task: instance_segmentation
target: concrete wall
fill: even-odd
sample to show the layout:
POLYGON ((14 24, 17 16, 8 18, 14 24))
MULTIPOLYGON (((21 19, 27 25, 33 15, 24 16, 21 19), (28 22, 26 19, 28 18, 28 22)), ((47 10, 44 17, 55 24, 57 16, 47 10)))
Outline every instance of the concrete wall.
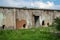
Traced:
POLYGON ((17 10, 17 14, 16 12, 17 16, 16 16, 19 21, 24 20, 26 20, 26 28, 29 28, 27 27, 32 26, 32 20, 30 10, 17 10))
POLYGON ((25 23, 25 28, 32 28, 33 26, 37 26, 38 27, 42 26, 42 23, 43 19, 44 21, 44 25, 43 26, 46 26, 47 27, 48 22, 50 26, 51 25, 53 21, 54 18, 55 20, 55 18, 60 16, 60 11, 48 10, 32 10, 28 9, 30 10, 26 9, 20 9, 12 8, 14 9, 10 8, 0 8, 0 27, 2 27, 2 25, 5 25, 5 28, 9 29, 7 28, 14 29, 19 28, 23 28, 23 27, 25 23), (38 20, 40 20, 36 22, 36 25, 35 22, 34 16, 39 16, 38 20))
POLYGON ((0 23, 2 28, 3 25, 5 25, 6 28, 10 28, 10 29, 14 28, 14 24, 15 26, 14 21, 14 9, 6 9, 0 8, 0 15, 2 12, 3 18, 1 20, 3 21, 0 23))

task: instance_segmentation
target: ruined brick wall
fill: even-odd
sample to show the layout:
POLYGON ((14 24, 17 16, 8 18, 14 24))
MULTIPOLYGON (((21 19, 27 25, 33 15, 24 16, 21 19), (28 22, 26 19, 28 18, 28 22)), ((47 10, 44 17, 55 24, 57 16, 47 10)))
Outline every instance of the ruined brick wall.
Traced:
POLYGON ((32 26, 32 20, 30 10, 19 10, 18 8, 17 13, 16 17, 18 18, 15 18, 21 21, 22 20, 26 20, 26 27, 24 28, 28 28, 32 26))
POLYGON ((21 20, 16 19, 16 27, 17 29, 24 28, 25 28, 26 24, 26 20, 23 19, 21 20))
POLYGON ((14 29, 18 28, 17 29, 23 28, 24 25, 26 27, 24 28, 32 28, 34 26, 40 27, 41 26, 47 26, 48 22, 50 26, 51 25, 53 21, 54 18, 55 20, 55 18, 60 16, 60 11, 56 10, 33 10, 27 9, 23 9, 9 8, 0 8, 0 26, 1 28, 4 24, 6 28, 10 28, 14 29), (35 24, 35 21, 36 19, 33 18, 37 17, 38 18, 36 22, 35 24), (44 25, 42 25, 42 23, 44 20, 44 25), (25 25, 23 24, 27 24, 25 25))
MULTIPOLYGON (((43 19, 44 21, 44 26, 48 27, 46 26, 51 25, 52 25, 52 21, 53 22, 55 18, 60 16, 60 11, 58 12, 59 11, 49 10, 33 10, 32 13, 33 11, 33 15, 38 16, 39 16, 39 19, 38 19, 40 23, 37 24, 41 24, 38 26, 43 26, 42 23, 43 19)), ((33 22, 34 22, 34 21, 33 20, 33 22)))

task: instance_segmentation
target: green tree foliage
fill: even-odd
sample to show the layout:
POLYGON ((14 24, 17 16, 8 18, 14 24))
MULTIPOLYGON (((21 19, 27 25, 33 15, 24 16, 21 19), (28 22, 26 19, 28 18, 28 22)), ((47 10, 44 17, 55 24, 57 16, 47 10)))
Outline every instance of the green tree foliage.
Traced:
POLYGON ((54 19, 54 25, 56 28, 56 29, 60 31, 60 17, 56 17, 58 18, 54 19))

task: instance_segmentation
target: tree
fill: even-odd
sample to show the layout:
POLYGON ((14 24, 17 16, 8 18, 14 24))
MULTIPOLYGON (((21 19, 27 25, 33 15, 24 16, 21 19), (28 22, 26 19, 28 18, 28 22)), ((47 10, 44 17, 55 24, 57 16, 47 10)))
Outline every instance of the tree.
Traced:
POLYGON ((56 28, 56 29, 60 31, 60 17, 56 17, 58 18, 54 19, 54 25, 56 28))

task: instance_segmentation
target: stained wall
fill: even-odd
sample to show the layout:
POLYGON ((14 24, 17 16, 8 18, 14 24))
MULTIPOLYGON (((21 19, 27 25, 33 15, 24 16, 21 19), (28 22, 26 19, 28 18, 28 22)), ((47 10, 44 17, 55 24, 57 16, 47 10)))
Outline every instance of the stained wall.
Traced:
POLYGON ((10 8, 0 8, 0 26, 1 28, 4 24, 5 26, 5 28, 8 29, 15 29, 26 28, 39 27, 43 26, 46 27, 49 25, 51 25, 53 21, 54 18, 55 20, 55 18, 60 16, 60 11, 56 10, 44 10, 46 9, 42 10, 38 10, 32 9, 34 10, 30 9, 24 9, 10 8), (38 19, 37 19, 35 24, 35 21, 34 17, 37 17, 38 15, 38 19), (44 20, 44 25, 42 25, 42 23, 44 20))

